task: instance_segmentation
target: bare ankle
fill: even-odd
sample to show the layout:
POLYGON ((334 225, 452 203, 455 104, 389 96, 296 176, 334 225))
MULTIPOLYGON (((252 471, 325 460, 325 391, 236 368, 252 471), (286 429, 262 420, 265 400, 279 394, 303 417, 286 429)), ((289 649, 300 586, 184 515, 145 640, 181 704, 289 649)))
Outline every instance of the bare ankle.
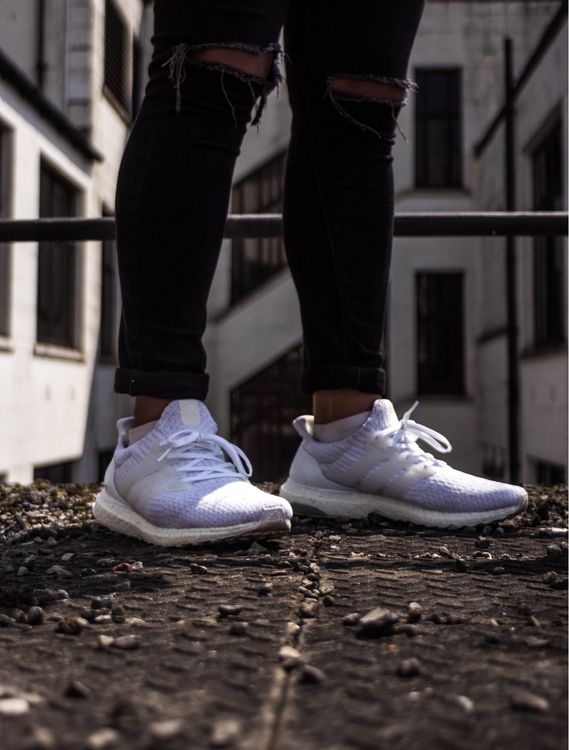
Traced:
POLYGON ((134 421, 132 427, 137 427, 148 422, 159 419, 165 407, 170 403, 172 399, 165 399, 156 397, 141 395, 135 396, 133 413, 134 421))
POLYGON ((314 421, 321 424, 330 422, 372 409, 375 400, 383 398, 379 395, 346 388, 316 391, 313 395, 313 405, 314 421))

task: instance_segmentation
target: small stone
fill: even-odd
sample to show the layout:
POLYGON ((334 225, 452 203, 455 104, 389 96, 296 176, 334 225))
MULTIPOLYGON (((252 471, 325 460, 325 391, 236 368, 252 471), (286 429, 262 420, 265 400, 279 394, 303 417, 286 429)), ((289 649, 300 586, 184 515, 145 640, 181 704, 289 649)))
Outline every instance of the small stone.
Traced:
POLYGON ((404 677, 413 677, 421 674, 421 666, 419 661, 415 658, 410 658, 402 661, 399 665, 397 669, 397 675, 404 677))
POLYGON ((273 590, 273 584, 268 582, 267 583, 263 583, 259 588, 257 592, 259 596, 260 595, 263 596, 271 594, 273 590))
POLYGON ((531 615, 528 618, 528 623, 534 627, 537 628, 541 628, 541 622, 535 616, 531 615))
POLYGON ((543 580, 547 585, 551 585, 557 583, 559 577, 556 571, 550 571, 543 575, 543 580))
POLYGON ((107 622, 111 622, 111 615, 109 614, 99 614, 101 615, 96 615, 91 621, 97 624, 105 623, 107 622))
POLYGON ((29 573, 29 569, 27 567, 23 566, 19 567, 17 572, 17 576, 24 576, 28 574, 29 573))
POLYGON ((14 618, 10 617, 6 614, 0 613, 0 627, 9 627, 16 624, 16 620, 14 618))
POLYGON ((453 567, 456 572, 465 572, 467 569, 467 565, 465 560, 461 559, 456 559, 455 558, 453 567))
POLYGON ((356 612, 348 614, 344 617, 342 621, 343 625, 348 626, 353 626, 357 624, 360 620, 360 614, 356 612))
POLYGON ((393 629, 394 633, 407 635, 408 637, 412 637, 416 636, 420 632, 416 625, 409 623, 395 624, 393 629))
POLYGON ((238 738, 241 730, 241 726, 239 721, 235 719, 224 719, 216 722, 212 730, 210 741, 210 746, 214 748, 223 748, 228 747, 234 744, 238 738))
POLYGON ((474 709, 474 705, 473 701, 466 696, 459 695, 455 697, 456 704, 461 707, 466 713, 471 713, 474 709))
POLYGON ((28 701, 22 698, 12 697, 8 698, 4 698, 0 699, 0 716, 11 717, 20 716, 26 714, 30 708, 28 701))
POLYGON ((115 648, 123 650, 134 650, 139 648, 140 644, 140 640, 138 636, 134 635, 123 635, 125 636, 120 636, 114 639, 112 646, 115 648))
POLYGON ((407 621, 410 623, 415 623, 421 620, 423 610, 422 606, 417 602, 414 601, 409 603, 408 608, 407 621))
POLYGON ((301 670, 300 674, 299 681, 304 684, 318 684, 324 682, 326 678, 326 676, 324 672, 318 668, 310 665, 304 665, 301 670))
POLYGON ((129 580, 125 580, 120 582, 116 584, 115 589, 115 591, 119 592, 126 591, 130 590, 131 586, 131 584, 129 580))
POLYGON ((493 560, 492 555, 490 552, 478 550, 473 553, 473 558, 478 559, 482 559, 493 560))
POLYGON ((552 544, 547 546, 546 551, 548 559, 556 559, 561 557, 564 555, 564 551, 560 545, 556 544, 552 544))
POLYGON ((506 571, 506 569, 502 566, 497 566, 495 567, 494 567, 492 572, 496 575, 501 575, 505 573, 506 571))
POLYGON ((27 619, 25 614, 22 610, 18 608, 14 608, 8 612, 8 616, 15 620, 16 623, 27 623, 27 619))
POLYGON ((109 728, 104 728, 92 733, 87 740, 87 746, 88 750, 106 750, 116 745, 120 738, 119 734, 116 730, 109 728))
POLYGON ((329 583, 326 583, 320 586, 320 593, 322 596, 326 596, 332 594, 335 588, 333 584, 329 583))
POLYGON ((54 565, 47 569, 46 574, 53 575, 59 578, 69 578, 73 576, 73 574, 69 570, 62 566, 58 565, 54 565))
POLYGON ((91 601, 91 609, 95 610, 100 609, 110 609, 113 604, 113 599, 112 595, 93 597, 91 601))
POLYGON ((64 693, 65 697, 76 698, 80 698, 85 699, 89 697, 92 691, 83 683, 78 680, 72 680, 68 685, 64 693))
POLYGON ((491 545, 491 540, 482 536, 481 535, 475 543, 475 546, 480 549, 486 549, 490 547, 491 545))
POLYGON ((240 614, 243 608, 243 605, 232 605, 222 604, 218 606, 219 615, 223 618, 231 616, 236 616, 240 614))
POLYGON ((306 601, 301 604, 300 609, 300 615, 305 618, 313 618, 317 616, 318 608, 317 602, 311 601, 306 601))
POLYGON ((282 661, 284 669, 289 670, 297 666, 303 662, 303 660, 298 650, 291 646, 285 645, 279 649, 279 659, 282 661))
POLYGON ((54 750, 56 746, 55 738, 51 730, 45 727, 39 727, 34 730, 30 739, 26 746, 26 750, 54 750))
POLYGON ((112 646, 114 642, 114 638, 111 636, 109 636, 102 634, 98 636, 97 641, 98 646, 103 649, 107 649, 112 646))
POLYGON ((296 623, 292 622, 287 622, 286 629, 286 633, 289 639, 293 638, 297 635, 300 630, 300 626, 296 623))
POLYGON ((550 704, 545 698, 525 691, 519 691, 512 696, 511 703, 513 709, 538 713, 547 713, 550 709, 550 704))
POLYGON ((150 733, 154 740, 165 742, 167 742, 181 735, 183 731, 183 721, 178 719, 171 720, 166 720, 151 722, 149 726, 150 733))
POLYGON ((39 625, 43 623, 45 615, 44 611, 41 607, 37 606, 33 606, 28 609, 26 618, 29 625, 39 625))
POLYGON ((111 612, 111 617, 113 622, 120 624, 120 623, 124 623, 126 619, 126 615, 125 611, 123 607, 119 605, 113 605, 111 612))
POLYGON ((249 625, 247 622, 243 622, 237 621, 239 622, 232 622, 229 628, 229 634, 237 636, 244 636, 248 634, 249 629, 249 625))
POLYGON ((531 636, 526 639, 526 645, 530 648, 543 648, 549 646, 550 642, 548 639, 536 637, 535 636, 531 636))
POLYGON ((322 599, 323 604, 327 607, 329 607, 334 606, 335 602, 335 598, 330 595, 325 595, 322 599))
POLYGON ((78 635, 82 632, 84 627, 88 624, 84 618, 76 617, 65 617, 59 621, 56 627, 56 632, 58 632, 67 635, 78 635))
POLYGON ((194 563, 190 563, 190 571, 195 574, 205 574, 209 573, 208 567, 194 563))
POLYGON ((358 634, 364 636, 375 637, 392 634, 394 625, 398 622, 399 618, 397 614, 389 610, 380 607, 376 607, 360 618, 358 625, 358 634))
POLYGON ((61 557, 62 561, 67 562, 68 562, 74 557, 74 553, 70 552, 66 553, 64 553, 61 557))
POLYGON ((445 546, 441 546, 438 551, 439 551, 440 555, 444 557, 451 557, 451 553, 449 549, 445 546))
POLYGON ((55 601, 70 599, 70 596, 68 592, 62 589, 57 590, 51 589, 37 589, 32 592, 40 604, 43 604, 55 601))

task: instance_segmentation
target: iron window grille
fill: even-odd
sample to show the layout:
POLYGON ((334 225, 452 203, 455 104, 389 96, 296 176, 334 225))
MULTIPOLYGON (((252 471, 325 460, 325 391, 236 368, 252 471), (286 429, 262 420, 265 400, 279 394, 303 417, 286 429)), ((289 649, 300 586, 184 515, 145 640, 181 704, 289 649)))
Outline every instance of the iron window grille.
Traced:
MULTIPOLYGON (((75 312, 78 295, 77 286, 77 248, 73 241, 51 241, 39 241, 38 252, 37 324, 37 341, 72 347, 75 345, 75 312)), ((40 217, 77 216, 79 194, 77 189, 43 161, 40 168, 40 217)))
POLYGON ((418 90, 414 98, 415 106, 415 187, 462 187, 462 150, 461 99, 461 69, 450 69, 416 69, 415 74, 418 90))
POLYGON ((114 0, 105 0, 105 33, 104 56, 104 89, 106 94, 110 93, 111 97, 127 114, 130 110, 128 75, 128 56, 129 42, 127 25, 114 0))
POLYGON ((418 272, 416 276, 417 348, 417 393, 422 394, 464 394, 464 315, 463 272, 418 272))

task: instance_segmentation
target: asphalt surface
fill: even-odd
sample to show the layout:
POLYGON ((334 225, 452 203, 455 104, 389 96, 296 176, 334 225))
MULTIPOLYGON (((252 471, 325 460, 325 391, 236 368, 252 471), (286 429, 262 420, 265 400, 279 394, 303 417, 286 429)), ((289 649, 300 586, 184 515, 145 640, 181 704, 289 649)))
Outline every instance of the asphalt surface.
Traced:
POLYGON ((376 518, 363 522, 295 520, 290 537, 168 551, 102 529, 90 519, 90 503, 99 485, 53 485, 41 480, 31 485, 0 485, 0 748, 8 750, 200 749, 222 747, 244 750, 386 750, 498 748, 516 750, 565 747, 567 718, 567 487, 528 487, 532 501, 525 515, 490 527, 448 532, 432 531, 376 518))

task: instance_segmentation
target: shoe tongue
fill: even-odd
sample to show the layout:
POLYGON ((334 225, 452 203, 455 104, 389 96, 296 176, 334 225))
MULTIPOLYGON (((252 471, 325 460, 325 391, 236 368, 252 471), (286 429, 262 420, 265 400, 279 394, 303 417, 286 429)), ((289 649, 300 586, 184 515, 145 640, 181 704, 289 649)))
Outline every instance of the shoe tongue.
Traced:
POLYGON ((390 400, 384 398, 375 400, 368 422, 374 429, 382 430, 395 425, 399 423, 399 419, 390 400))
POLYGON ((160 418, 159 423, 163 431, 169 434, 174 431, 185 428, 191 428, 203 433, 217 433, 217 425, 213 419, 209 411, 203 402, 195 399, 178 399, 170 402, 164 409, 160 418))

